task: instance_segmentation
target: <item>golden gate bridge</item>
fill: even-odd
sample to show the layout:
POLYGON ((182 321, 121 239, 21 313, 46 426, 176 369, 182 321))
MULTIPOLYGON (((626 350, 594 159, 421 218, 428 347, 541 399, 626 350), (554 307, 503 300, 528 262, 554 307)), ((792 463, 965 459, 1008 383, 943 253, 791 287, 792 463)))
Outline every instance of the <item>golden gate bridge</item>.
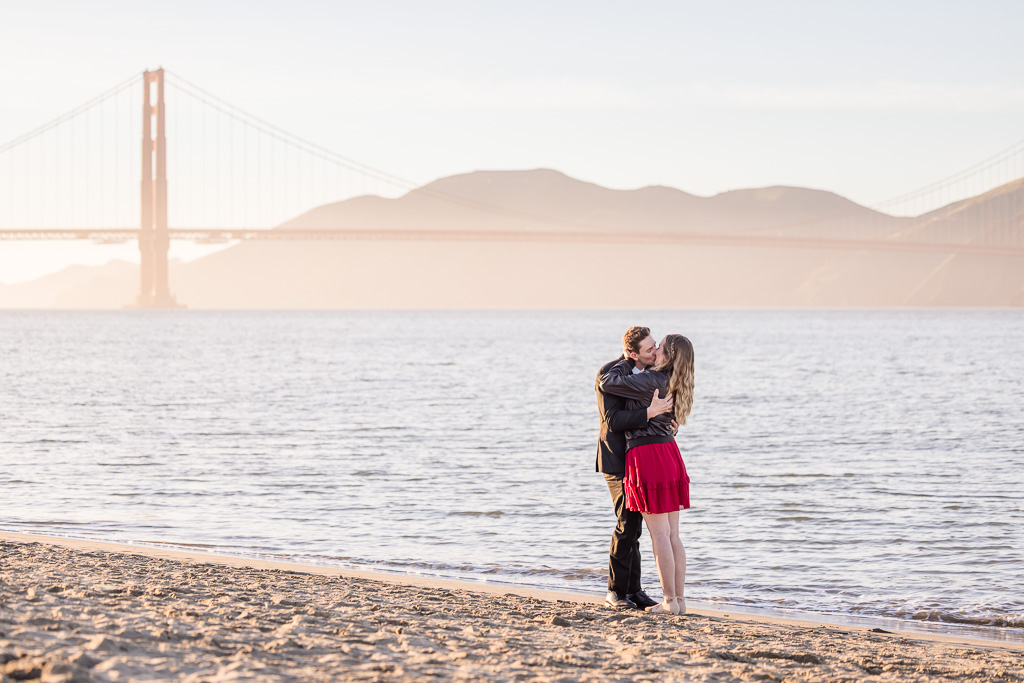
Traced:
POLYGON ((135 306, 145 308, 177 308, 168 279, 168 252, 172 238, 212 244, 237 240, 353 240, 551 242, 612 242, 966 253, 1024 256, 1024 141, 963 171, 873 207, 874 211, 843 212, 826 218, 780 224, 769 221, 734 232, 610 230, 607 226, 564 220, 490 204, 424 187, 341 155, 265 121, 164 69, 137 74, 71 111, 0 146, 0 240, 89 240, 103 244, 137 240, 140 251, 140 284, 135 306), (482 229, 371 229, 356 225, 337 225, 326 229, 274 228, 312 208, 349 197, 398 191, 415 191, 479 212, 482 229), (529 230, 483 229, 489 217, 517 218, 537 227, 529 230))

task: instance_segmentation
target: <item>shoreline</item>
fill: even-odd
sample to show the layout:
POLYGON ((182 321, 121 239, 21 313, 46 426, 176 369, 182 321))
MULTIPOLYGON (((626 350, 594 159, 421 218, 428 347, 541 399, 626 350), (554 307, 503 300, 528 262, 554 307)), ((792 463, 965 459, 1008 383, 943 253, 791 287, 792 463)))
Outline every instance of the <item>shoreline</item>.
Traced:
MULTIPOLYGON (((493 595, 511 595, 556 603, 582 603, 603 607, 603 595, 567 590, 556 590, 488 580, 474 581, 422 576, 401 572, 362 570, 229 555, 177 548, 81 539, 18 532, 0 531, 0 540, 16 543, 40 543, 81 551, 135 554, 146 558, 217 565, 226 567, 274 570, 319 576, 368 580, 401 586, 469 591, 493 595)), ((732 606, 727 609, 717 609, 697 600, 688 602, 688 614, 744 622, 810 628, 849 630, 883 634, 893 637, 948 644, 1003 647, 1024 651, 1024 635, 1018 639, 997 638, 1003 630, 997 628, 932 622, 915 623, 893 618, 832 615, 780 610, 732 606), (942 629, 957 630, 981 630, 980 635, 934 632, 942 629)))
POLYGON ((55 683, 178 680, 194 683, 328 681, 418 682, 424 680, 578 683, 746 680, 811 681, 973 680, 977 683, 1024 682, 1024 644, 956 640, 947 636, 838 627, 815 622, 706 613, 702 608, 681 616, 608 609, 597 596, 297 565, 184 551, 2 532, 0 536, 0 681, 21 680, 55 683))

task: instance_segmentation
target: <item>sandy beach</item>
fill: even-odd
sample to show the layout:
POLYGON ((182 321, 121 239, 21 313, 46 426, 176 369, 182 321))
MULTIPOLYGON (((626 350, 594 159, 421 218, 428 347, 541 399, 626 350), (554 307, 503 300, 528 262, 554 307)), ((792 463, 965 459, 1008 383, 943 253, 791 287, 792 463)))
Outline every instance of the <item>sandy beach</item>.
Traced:
POLYGON ((166 550, 0 533, 0 681, 113 681, 170 679, 188 681, 410 681, 423 679, 517 681, 935 680, 1024 681, 1024 646, 960 641, 949 637, 893 633, 767 618, 732 618, 704 611, 677 617, 607 609, 598 600, 536 591, 270 563, 166 550))

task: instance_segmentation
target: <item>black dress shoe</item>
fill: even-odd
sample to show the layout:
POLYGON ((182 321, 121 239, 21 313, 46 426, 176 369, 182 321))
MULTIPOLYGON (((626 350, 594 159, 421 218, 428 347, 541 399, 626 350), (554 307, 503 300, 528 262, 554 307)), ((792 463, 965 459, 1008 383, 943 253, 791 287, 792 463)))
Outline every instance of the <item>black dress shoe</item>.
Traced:
POLYGON ((643 609, 660 603, 652 599, 642 590, 626 596, 627 600, 633 603, 639 609, 643 609))
POLYGON ((609 591, 605 599, 605 603, 609 606, 616 609, 637 608, 636 603, 629 599, 620 595, 613 591, 609 591))

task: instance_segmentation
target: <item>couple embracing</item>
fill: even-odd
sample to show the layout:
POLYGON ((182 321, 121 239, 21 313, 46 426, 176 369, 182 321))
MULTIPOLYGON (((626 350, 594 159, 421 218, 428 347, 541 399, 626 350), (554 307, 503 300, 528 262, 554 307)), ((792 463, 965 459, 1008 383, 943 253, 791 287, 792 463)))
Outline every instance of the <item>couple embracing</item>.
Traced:
POLYGON ((618 517, 610 548, 608 605, 617 608, 638 608, 653 612, 683 614, 686 610, 684 594, 686 555, 679 533, 679 510, 689 508, 689 479, 674 437, 680 425, 684 425, 693 405, 694 359, 692 343, 683 335, 669 334, 657 343, 648 327, 631 327, 623 337, 624 356, 603 366, 598 374, 596 387, 601 423, 596 469, 604 475, 618 517), (639 542, 644 522, 651 537, 663 598, 659 604, 641 589, 639 542))

